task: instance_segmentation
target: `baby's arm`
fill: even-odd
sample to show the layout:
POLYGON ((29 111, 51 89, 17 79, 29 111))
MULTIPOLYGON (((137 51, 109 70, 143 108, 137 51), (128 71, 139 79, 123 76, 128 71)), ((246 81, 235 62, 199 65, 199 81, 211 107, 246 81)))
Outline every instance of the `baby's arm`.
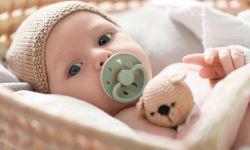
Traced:
POLYGON ((239 68, 244 65, 244 64, 249 63, 250 50, 249 49, 242 46, 236 45, 230 45, 232 46, 225 47, 221 47, 206 49, 204 53, 194 54, 188 55, 183 58, 183 61, 186 63, 197 64, 201 66, 199 73, 201 77, 211 79, 219 79, 224 77, 227 75, 231 72, 239 68))
POLYGON ((163 137, 168 137, 174 139, 176 136, 176 131, 173 129, 159 126, 155 125, 150 122, 142 115, 138 113, 135 106, 133 107, 127 108, 118 113, 115 117, 122 121, 132 128, 136 130, 134 131, 143 131, 151 134, 165 136, 163 137))

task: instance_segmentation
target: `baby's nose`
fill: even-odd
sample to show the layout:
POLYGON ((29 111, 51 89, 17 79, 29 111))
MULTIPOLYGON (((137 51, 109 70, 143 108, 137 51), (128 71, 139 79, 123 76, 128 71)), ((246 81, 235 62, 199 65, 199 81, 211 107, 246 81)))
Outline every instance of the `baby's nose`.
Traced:
POLYGON ((170 108, 171 109, 168 105, 161 105, 158 109, 158 114, 159 112, 162 116, 166 115, 164 116, 168 116, 170 112, 170 108))
POLYGON ((106 61, 112 54, 112 52, 108 51, 103 51, 99 52, 95 57, 94 55, 95 59, 94 57, 95 61, 95 66, 97 70, 101 70, 101 69, 103 65, 106 61))

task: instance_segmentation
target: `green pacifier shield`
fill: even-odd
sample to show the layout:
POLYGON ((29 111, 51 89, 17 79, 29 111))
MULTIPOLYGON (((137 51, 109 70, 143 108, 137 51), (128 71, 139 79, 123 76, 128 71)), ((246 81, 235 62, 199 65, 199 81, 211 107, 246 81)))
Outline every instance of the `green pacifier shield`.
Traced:
POLYGON ((113 99, 123 103, 128 103, 138 99, 142 93, 143 90, 147 82, 147 73, 144 66, 141 63, 137 58, 130 54, 126 53, 119 53, 110 57, 105 63, 102 68, 100 78, 102 86, 106 94, 113 99))

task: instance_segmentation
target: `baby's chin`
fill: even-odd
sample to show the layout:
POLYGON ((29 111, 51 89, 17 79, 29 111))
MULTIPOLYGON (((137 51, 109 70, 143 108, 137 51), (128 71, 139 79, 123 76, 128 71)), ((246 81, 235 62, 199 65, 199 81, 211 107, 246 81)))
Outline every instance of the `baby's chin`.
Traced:
POLYGON ((100 94, 98 99, 97 97, 94 99, 100 100, 102 101, 95 101, 97 100, 91 101, 89 102, 91 103, 105 112, 113 116, 117 114, 119 112, 125 108, 135 105, 131 103, 127 104, 125 103, 121 103, 119 102, 114 100, 107 95, 105 94, 100 94))

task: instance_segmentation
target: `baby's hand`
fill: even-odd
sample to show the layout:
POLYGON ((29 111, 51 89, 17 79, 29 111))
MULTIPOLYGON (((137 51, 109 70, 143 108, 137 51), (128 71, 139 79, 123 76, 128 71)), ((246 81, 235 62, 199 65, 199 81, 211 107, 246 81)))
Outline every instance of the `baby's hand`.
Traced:
POLYGON ((183 58, 183 62, 187 63, 196 64, 201 66, 200 72, 199 73, 201 77, 211 79, 219 79, 224 77, 233 71, 244 65, 245 61, 245 57, 242 50, 246 48, 241 46, 235 45, 232 46, 225 47, 221 47, 206 49, 204 53, 195 54, 191 54, 184 57, 183 58))

